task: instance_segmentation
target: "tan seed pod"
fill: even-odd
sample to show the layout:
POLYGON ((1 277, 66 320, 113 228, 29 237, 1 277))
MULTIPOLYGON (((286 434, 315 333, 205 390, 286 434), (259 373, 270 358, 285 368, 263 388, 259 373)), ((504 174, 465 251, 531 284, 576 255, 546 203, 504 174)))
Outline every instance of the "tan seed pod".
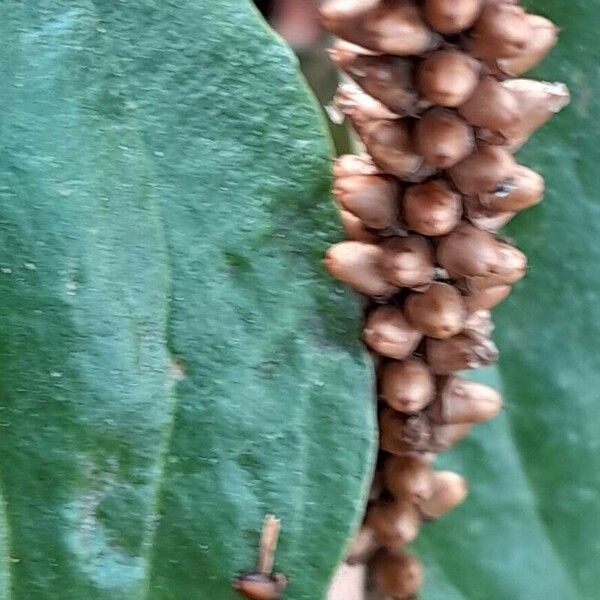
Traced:
POLYGON ((457 107, 464 103, 472 94, 477 85, 480 69, 479 63, 469 55, 458 50, 449 49, 436 51, 428 55, 418 66, 416 76, 417 89, 427 100, 444 107, 457 107))
POLYGON ((445 35, 450 35, 459 33, 468 29, 475 23, 482 9, 483 0, 424 0, 424 12, 426 20, 433 29, 445 35))
POLYGON ((387 297, 393 294, 396 290, 394 286, 383 278, 379 271, 379 267, 383 257, 383 249, 376 245, 353 241, 346 241, 334 245, 327 251, 325 259, 325 266, 333 277, 352 287, 357 291, 372 297, 387 297))
POLYGON ((474 312, 480 310, 487 310, 492 309, 508 297, 512 289, 510 285, 504 284, 497 284, 497 285, 478 287, 469 291, 465 297, 465 303, 469 312, 474 312))
POLYGON ((433 282, 425 291, 412 293, 406 300, 404 310, 407 319, 411 325, 428 337, 439 339, 447 339, 460 332, 464 325, 467 315, 465 304, 460 293, 454 286, 439 282, 433 282))
POLYGON ((440 424, 475 423, 489 420, 497 416, 502 407, 502 400, 500 395, 495 389, 483 384, 458 377, 450 376, 446 380, 441 388, 439 396, 429 409, 428 413, 435 422, 440 424))
POLYGON ((357 175, 336 179, 333 192, 340 205, 346 210, 360 218, 364 225, 373 229, 386 229, 394 227, 398 221, 400 187, 397 181, 390 177, 382 176, 357 175))
POLYGON ((419 560, 409 553, 396 550, 382 549, 376 554, 372 564, 374 583, 381 594, 394 600, 409 600, 415 596, 423 583, 423 568, 419 560))
POLYGON ((412 114, 418 111, 423 104, 420 100, 413 84, 413 62, 408 59, 389 55, 377 56, 360 54, 348 47, 348 44, 339 40, 329 52, 331 58, 337 65, 341 69, 369 94, 387 106, 397 114, 412 114))
POLYGON ((376 308, 370 312, 365 325, 363 336, 365 342, 374 351, 384 356, 398 360, 406 358, 412 354, 422 339, 422 333, 417 330, 409 324, 400 308, 390 305, 384 305, 376 308))
POLYGON ((487 281, 499 284, 514 284, 525 276, 527 269, 527 256, 521 251, 507 242, 497 238, 496 243, 498 259, 494 266, 494 275, 487 281))
POLYGON ((505 149, 497 146, 486 144, 479 144, 476 151, 464 160, 449 169, 448 173, 459 191, 468 196, 476 195, 492 191, 503 181, 507 179, 514 170, 517 164, 513 156, 505 149))
POLYGON ((439 236, 447 234, 459 224, 462 213, 462 200, 460 195, 452 190, 444 180, 432 180, 428 182, 411 186, 407 189, 402 202, 402 211, 405 222, 409 228, 418 233, 429 236, 439 236))
POLYGON ((475 55, 483 59, 489 60, 515 56, 523 53, 533 32, 526 14, 522 7, 515 4, 504 2, 491 2, 486 5, 474 27, 472 35, 472 49, 475 55))
POLYGON ((422 155, 426 164, 437 169, 446 169, 456 164, 468 156, 474 150, 474 138, 473 131, 467 123, 450 110, 435 108, 426 112, 417 122, 415 128, 415 150, 422 155))
POLYGON ((390 407, 399 412, 410 414, 418 413, 435 398, 435 383, 430 370, 422 360, 416 359, 399 362, 395 361, 387 363, 382 370, 380 380, 380 395, 390 407))
POLYGON ((416 153, 408 126, 403 120, 375 120, 365 124, 358 132, 368 151, 377 165, 387 173, 405 179, 418 172, 423 164, 423 158, 416 153))
POLYGON ((467 331, 476 333, 489 338, 493 332, 495 327, 491 318, 491 312, 486 309, 480 309, 470 313, 464 325, 464 330, 467 331))
POLYGON ((428 462, 419 457, 415 457, 407 456, 403 457, 395 456, 389 456, 386 460, 384 466, 384 478, 386 487, 394 497, 407 500, 415 504, 419 504, 431 498, 434 492, 432 472, 431 468, 428 462))
POLYGON ((550 20, 538 15, 527 15, 527 19, 531 30, 531 34, 523 51, 509 58, 500 58, 496 60, 494 66, 502 73, 506 75, 515 77, 520 75, 531 69, 541 62, 555 45, 558 38, 558 29, 550 20))
POLYGON ((368 155, 343 155, 334 161, 333 174, 336 179, 348 176, 359 175, 377 175, 382 174, 381 169, 374 164, 372 158, 368 155))
POLYGON ((419 505, 420 511, 427 520, 431 520, 439 518, 448 513, 462 503, 466 499, 468 492, 468 488, 466 480, 458 474, 450 471, 433 472, 434 484, 434 492, 431 498, 419 505))
POLYGON ((352 123, 355 129, 359 130, 362 125, 372 120, 392 120, 401 118, 386 106, 378 100, 368 94, 354 84, 346 84, 339 87, 334 99, 334 104, 352 123))
POLYGON ((508 178, 500 183, 497 188, 490 192, 478 195, 477 200, 481 207, 489 211, 499 213, 521 211, 538 203, 542 200, 545 186, 543 177, 532 169, 518 165, 511 173, 508 178))
POLYGON ((381 246, 384 256, 379 264, 382 275, 390 282, 399 287, 407 287, 411 288, 426 285, 432 281, 435 274, 435 269, 433 261, 433 252, 430 245, 423 237, 415 235, 393 238, 385 242, 381 246))
POLYGON ((433 372, 438 375, 449 375, 456 371, 478 368, 492 364, 498 359, 498 351, 494 343, 485 337, 471 332, 464 332, 445 340, 427 339, 426 348, 427 360, 433 372))
POLYGON ((346 236, 348 240, 357 241, 373 244, 378 243, 378 236, 368 230, 360 219, 350 212, 345 210, 340 210, 340 216, 344 228, 346 232, 346 236))
POLYGON ((477 228, 470 224, 463 223, 451 233, 442 239, 438 245, 436 254, 438 263, 453 277, 488 277, 495 273, 495 267, 499 261, 498 254, 499 248, 496 243, 496 238, 488 232, 477 228))
POLYGON ((413 541, 417 536, 420 528, 421 520, 419 512, 411 502, 403 500, 383 500, 373 505, 367 513, 366 524, 374 531, 376 538, 382 545, 395 547, 407 544, 413 541))
POLYGON ((362 564, 368 561, 380 547, 372 528, 363 524, 355 535, 352 540, 345 557, 345 562, 350 565, 362 564))
MULTIPOLYGON (((499 212, 483 207, 480 202, 479 197, 472 196, 463 198, 463 206, 466 219, 472 224, 478 228, 491 232, 496 232, 510 222, 516 214, 515 212, 499 212)), ((501 189, 502 185, 497 189, 501 189)))

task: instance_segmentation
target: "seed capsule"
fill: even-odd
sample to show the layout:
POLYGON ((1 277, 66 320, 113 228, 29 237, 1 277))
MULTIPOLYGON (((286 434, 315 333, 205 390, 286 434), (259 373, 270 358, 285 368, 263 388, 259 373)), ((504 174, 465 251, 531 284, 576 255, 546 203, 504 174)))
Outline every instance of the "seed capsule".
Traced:
POLYGON ((378 236, 366 229, 363 222, 360 219, 350 212, 345 210, 340 210, 340 215, 346 234, 347 240, 358 241, 373 244, 378 243, 378 236))
POLYGON ((416 153, 407 124, 401 120, 375 120, 365 124, 358 132, 375 163, 387 173, 403 178, 409 178, 420 170, 423 164, 423 158, 416 153))
POLYGON ((397 223, 399 209, 398 202, 400 188, 396 180, 390 177, 382 176, 356 175, 337 179, 333 191, 337 200, 344 209, 359 217, 366 226, 375 229, 385 229, 394 227, 397 223))
POLYGON ((472 51, 481 58, 491 60, 499 58, 512 57, 523 53, 533 32, 526 14, 521 6, 505 2, 491 2, 485 6, 480 17, 474 27, 472 39, 472 51))
POLYGON ((380 382, 380 395, 390 407, 400 412, 411 414, 419 412, 433 400, 435 395, 435 385, 433 377, 426 364, 418 358, 401 362, 389 362, 383 367, 380 382))
POLYGON ((372 528, 365 525, 363 525, 355 535, 346 554, 345 562, 350 565, 361 564, 367 562, 380 547, 372 528))
POLYGON ((371 157, 367 155, 343 155, 334 161, 333 174, 336 179, 348 176, 359 175, 378 175, 382 174, 381 169, 374 164, 371 157))
POLYGON ((486 337, 490 337, 495 328, 494 324, 491 318, 491 312, 488 310, 481 309, 470 313, 464 325, 464 331, 473 332, 486 337))
POLYGON ((415 129, 415 146, 418 153, 422 155, 426 164, 439 169, 446 169, 456 164, 468 156, 474 148, 474 137, 472 129, 465 121, 449 110, 435 108, 426 112, 417 123, 415 129))
POLYGON ((407 237, 392 238, 381 245, 383 257, 380 263, 380 271, 387 280, 400 287, 417 287, 430 283, 435 275, 435 268, 433 262, 433 253, 431 247, 425 239, 419 236, 412 235, 407 237))
POLYGON ((428 362, 433 372, 439 375, 448 375, 460 370, 478 368, 492 364, 498 359, 498 351, 494 343, 483 336, 470 332, 464 332, 446 340, 427 339, 426 354, 428 362))
POLYGON ((346 117, 350 119, 354 127, 358 131, 366 123, 372 120, 390 120, 399 119, 399 116, 378 100, 367 94, 353 83, 349 85, 340 85, 334 99, 334 104, 346 117))
POLYGON ((500 412, 502 405, 502 400, 500 395, 495 389, 483 384, 452 376, 447 378, 435 403, 431 405, 428 413, 435 422, 442 424, 467 423, 474 423, 486 421, 492 419, 500 412))
POLYGON ((402 210, 404 219, 409 228, 421 234, 429 236, 439 236, 447 234, 459 224, 462 212, 462 200, 460 195, 452 190, 444 180, 433 180, 422 184, 410 186, 405 193, 402 205, 402 210))
POLYGON ((444 515, 452 510, 462 503, 466 499, 468 492, 468 488, 466 480, 460 475, 450 471, 433 472, 434 484, 434 493, 430 499, 420 504, 419 508, 424 517, 428 520, 436 519, 444 515))
POLYGON ((434 491, 433 473, 428 462, 420 458, 407 456, 403 457, 395 456, 391 456, 387 458, 384 467, 385 486, 394 497, 407 500, 414 504, 419 504, 431 498, 434 491))
POLYGON ((498 259, 494 266, 494 274, 488 281, 500 284, 514 284, 525 276, 527 269, 527 256, 522 252, 507 242, 497 239, 496 243, 498 259))
POLYGON ((480 144, 475 152, 461 162, 449 169, 448 173, 456 186, 462 193, 468 196, 492 191, 503 181, 509 177, 517 165, 513 156, 505 149, 496 146, 485 144, 480 144))
POLYGON ((424 5, 424 11, 425 17, 429 25, 435 30, 443 34, 449 35, 459 33, 471 27, 477 19, 481 11, 483 0, 425 0, 424 5))
POLYGON ((385 305, 374 309, 368 316, 363 335, 366 344, 373 350, 381 355, 399 360, 406 358, 412 354, 422 339, 422 334, 408 323, 401 309, 391 305, 385 305))
POLYGON ((519 211, 530 207, 538 203, 542 200, 544 192, 544 181, 543 177, 531 169, 519 165, 513 170, 511 174, 506 180, 502 181, 496 189, 488 193, 480 194, 478 200, 481 207, 490 211, 503 212, 519 211))
POLYGON ((234 589, 241 595, 250 600, 279 600, 287 583, 284 577, 280 575, 270 576, 260 573, 250 573, 241 576, 233 582, 234 589))
POLYGON ((352 287, 357 291, 373 297, 387 297, 394 293, 396 288, 382 277, 379 271, 379 266, 383 258, 383 249, 376 245, 353 241, 346 241, 334 245, 326 252, 325 265, 331 275, 352 287))
POLYGON ((495 65, 500 72, 509 76, 519 76, 534 67, 542 61, 557 42, 558 36, 558 29, 552 22, 545 18, 537 15, 527 15, 527 20, 531 30, 531 34, 527 41, 525 48, 518 54, 509 58, 500 58, 495 61, 495 65))
POLYGON ((378 541, 382 544, 388 546, 398 546, 407 544, 413 541, 417 536, 420 528, 421 520, 419 513, 415 506, 410 502, 402 500, 379 501, 368 510, 366 521, 367 525, 372 528, 378 541))
POLYGON ((426 291, 412 293, 406 300, 404 309, 406 317, 411 325, 422 332, 427 336, 439 339, 447 339, 461 331, 467 317, 466 307, 460 293, 454 286, 439 282, 433 282, 426 291))
POLYGON ((469 290, 465 298, 466 305, 469 312, 472 312, 483 309, 488 310, 493 308, 503 301, 511 293, 511 285, 501 284, 496 285, 479 287, 469 290))
POLYGON ((446 107, 457 107, 464 103, 471 95, 475 89, 478 81, 480 66, 478 62, 467 54, 457 50, 441 50, 432 53, 425 58, 418 67, 416 77, 417 88, 424 97, 435 104, 446 107))
POLYGON ((360 54, 349 48, 347 43, 339 40, 329 52, 331 58, 339 67, 371 96, 384 104, 397 114, 412 114, 418 110, 422 104, 413 85, 413 62, 408 59, 389 55, 375 56, 360 54))
POLYGON ((414 597, 423 583, 423 569, 421 563, 413 556, 405 552, 383 549, 376 554, 372 564, 373 574, 375 585, 382 594, 394 600, 408 600, 414 597))
POLYGON ((515 216, 516 212, 499 212, 483 207, 480 202, 479 197, 472 196, 470 197, 465 197, 463 201, 464 210, 466 219, 477 228, 492 232, 496 232, 504 226, 515 216))

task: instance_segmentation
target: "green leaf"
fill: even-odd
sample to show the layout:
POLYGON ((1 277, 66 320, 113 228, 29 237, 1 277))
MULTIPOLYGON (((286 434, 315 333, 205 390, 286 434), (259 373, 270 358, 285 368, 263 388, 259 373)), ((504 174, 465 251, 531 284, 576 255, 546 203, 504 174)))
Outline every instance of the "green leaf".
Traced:
POLYGON ((311 600, 321 597, 361 510, 374 452, 371 368, 359 344, 360 307, 355 297, 330 281, 320 264, 323 250, 341 234, 329 196, 329 150, 317 108, 299 77, 290 51, 275 40, 249 2, 230 0, 127 0, 43 0, 33 3, 9 0, 0 4, 0 298, 0 597, 4 600, 153 600, 234 599, 231 577, 254 566, 260 528, 266 512, 281 517, 283 530, 275 567, 290 577, 288 600, 311 600))
POLYGON ((426 528, 419 546, 429 568, 424 600, 515 600, 597 600, 600 583, 600 455, 598 442, 600 371, 598 303, 600 296, 600 209, 597 178, 600 128, 600 47, 597 39, 598 3, 580 0, 570 2, 534 0, 526 3, 530 10, 546 15, 562 27, 559 46, 533 77, 567 81, 573 96, 572 104, 532 139, 520 155, 520 161, 545 174, 548 189, 544 203, 517 218, 507 232, 530 257, 530 273, 495 315, 497 342, 502 353, 498 369, 482 374, 503 389, 507 406, 504 415, 493 423, 479 427, 471 438, 445 457, 442 464, 459 470, 468 477, 472 491, 466 504, 447 518, 426 528))

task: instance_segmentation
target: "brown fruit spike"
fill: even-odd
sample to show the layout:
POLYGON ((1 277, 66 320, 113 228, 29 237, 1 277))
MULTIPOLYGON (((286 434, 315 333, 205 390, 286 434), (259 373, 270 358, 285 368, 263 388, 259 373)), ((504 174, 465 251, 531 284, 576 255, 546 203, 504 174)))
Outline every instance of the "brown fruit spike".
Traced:
POLYGON ((402 120, 374 120, 358 128, 358 133, 376 164, 387 173, 408 180, 412 177, 417 176, 423 165, 423 158, 417 154, 407 124, 402 120))
POLYGON ((450 471, 433 472, 434 486, 434 492, 431 498, 419 505, 420 511, 427 520, 433 520, 441 517, 449 512, 465 501, 468 493, 468 488, 466 480, 460 475, 450 471))
POLYGON ((426 165, 439 169, 446 169, 456 164, 468 156, 474 148, 474 137, 472 129, 465 121, 449 110, 435 108, 426 112, 417 123, 415 129, 415 145, 417 152, 423 156, 426 165))
POLYGON ((486 5, 479 19, 474 26, 473 34, 472 47, 474 54, 483 59, 492 60, 500 58, 513 57, 523 53, 533 32, 526 14, 521 6, 505 2, 491 2, 486 5))
POLYGON ((402 362, 390 362, 383 367, 380 380, 380 395, 391 408, 402 413, 413 414, 417 413, 433 401, 435 394, 435 384, 431 372, 425 363, 419 359, 413 359, 402 362))
POLYGON ((439 282, 433 282, 425 292, 415 292, 407 298, 404 309, 407 318, 411 325, 422 332, 426 336, 438 339, 447 339, 460 332, 464 325, 467 315, 465 304, 460 293, 454 286, 439 282))
POLYGON ((527 15, 529 26, 532 32, 523 51, 513 57, 507 58, 501 58, 495 61, 495 67, 502 73, 509 76, 518 76, 533 68, 541 62, 555 45, 558 38, 558 29, 552 22, 545 18, 537 15, 527 15))
POLYGON ((384 104, 399 115, 412 114, 420 109, 421 104, 413 84, 413 63, 408 59, 388 55, 382 56, 375 56, 360 54, 343 41, 339 41, 329 52, 331 58, 339 67, 371 96, 384 104))
POLYGON ((376 587, 384 596, 398 600, 409 600, 414 597, 423 583, 423 569, 421 563, 413 556, 405 552, 383 549, 376 554, 372 564, 374 580, 376 587))
POLYGON ((334 195, 341 206, 361 219, 365 226, 375 229, 385 229, 394 227, 397 223, 399 208, 399 201, 400 187, 394 178, 382 176, 356 175, 348 177, 338 178, 335 183, 333 190, 334 195))
POLYGON ((384 356, 399 360, 406 358, 412 354, 422 339, 422 334, 408 323, 401 309, 390 305, 385 305, 375 309, 368 315, 363 335, 366 344, 374 351, 384 356))
POLYGON ((425 17, 429 25, 435 30, 443 34, 448 35, 456 34, 468 29, 475 23, 482 9, 483 0, 425 0, 424 5, 424 11, 425 17))
POLYGON ((523 166, 517 166, 508 178, 502 182, 494 191, 479 195, 478 201, 482 208, 496 213, 516 211, 520 211, 535 205, 542 200, 545 186, 543 177, 531 169, 523 166))
POLYGON ((334 245, 327 251, 325 259, 325 266, 333 277, 352 287, 357 291, 369 296, 380 298, 388 297, 396 291, 395 287, 383 278, 379 271, 379 266, 383 258, 383 249, 376 245, 353 241, 346 241, 334 245))
POLYGON ((429 236, 439 236, 447 234, 459 224, 462 213, 462 200, 460 195, 452 190, 444 180, 434 180, 426 183, 415 185, 408 188, 403 199, 402 210, 404 219, 408 227, 418 233, 429 236))
POLYGON ((416 81, 419 92, 429 101, 444 107, 456 107, 461 105, 471 96, 477 85, 480 69, 479 63, 469 55, 457 50, 440 50, 430 54, 421 62, 417 69, 416 81))
POLYGON ((378 549, 380 545, 377 540, 373 528, 363 525, 355 535, 346 554, 345 562, 350 565, 362 564, 368 561, 378 549))
POLYGON ((345 210, 340 210, 340 215, 346 234, 348 240, 357 241, 374 244, 378 243, 378 238, 376 234, 372 233, 366 229, 363 222, 353 214, 345 210))
POLYGON ((498 350, 492 341, 483 336, 469 332, 460 334, 446 340, 427 339, 426 354, 430 366, 434 373, 441 375, 449 375, 456 371, 478 368, 492 364, 498 359, 498 350))
POLYGON ((492 191, 497 188, 500 183, 510 177, 517 164, 511 153, 506 149, 496 146, 485 144, 479 144, 476 151, 458 164, 449 169, 448 173, 459 191, 468 196, 476 195, 492 191))
POLYGON ((472 423, 483 422, 495 418, 502 408, 502 400, 500 394, 493 388, 489 386, 457 377, 451 376, 445 382, 436 401, 430 408, 428 413, 434 421, 440 424, 472 423))
POLYGON ((435 270, 433 262, 433 253, 431 247, 425 239, 419 236, 412 235, 407 237, 392 238, 381 245, 383 257, 380 263, 380 271, 388 281, 400 287, 417 287, 429 284, 435 275, 435 270))
POLYGON ((420 513, 411 502, 400 500, 385 500, 377 503, 370 508, 367 514, 366 523, 368 527, 372 528, 378 541, 384 546, 398 546, 408 544, 416 538, 419 532, 421 521, 420 513))
POLYGON ((428 462, 418 457, 406 457, 390 456, 386 459, 384 466, 384 479, 386 487, 393 496, 397 498, 407 500, 414 504, 419 504, 430 499, 434 492, 434 486, 433 473, 428 462))

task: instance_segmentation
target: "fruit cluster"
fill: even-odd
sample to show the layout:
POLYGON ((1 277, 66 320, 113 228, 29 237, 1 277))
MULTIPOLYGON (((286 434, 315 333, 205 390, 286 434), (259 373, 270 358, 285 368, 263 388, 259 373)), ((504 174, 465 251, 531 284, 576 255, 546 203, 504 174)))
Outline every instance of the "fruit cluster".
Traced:
POLYGON ((465 436, 474 424, 494 417, 501 408, 501 396, 491 387, 457 376, 456 372, 494 363, 499 353, 490 338, 493 327, 489 313, 527 272, 527 257, 496 232, 517 213, 541 201, 545 182, 540 174, 517 163, 513 155, 542 124, 569 102, 565 85, 516 78, 542 60, 556 42, 557 28, 544 17, 528 14, 514 1, 498 0, 327 0, 321 8, 323 25, 339 38, 329 53, 346 77, 336 97, 337 107, 351 123, 364 147, 365 154, 343 156, 336 161, 334 191, 348 239, 329 248, 325 261, 330 274, 369 298, 363 339, 375 356, 378 374, 380 458, 365 521, 350 550, 348 562, 369 561, 372 582, 380 597, 411 598, 423 582, 420 563, 402 548, 416 537, 422 522, 438 518, 464 500, 468 489, 463 478, 455 473, 434 471, 431 466, 435 456, 465 436))

